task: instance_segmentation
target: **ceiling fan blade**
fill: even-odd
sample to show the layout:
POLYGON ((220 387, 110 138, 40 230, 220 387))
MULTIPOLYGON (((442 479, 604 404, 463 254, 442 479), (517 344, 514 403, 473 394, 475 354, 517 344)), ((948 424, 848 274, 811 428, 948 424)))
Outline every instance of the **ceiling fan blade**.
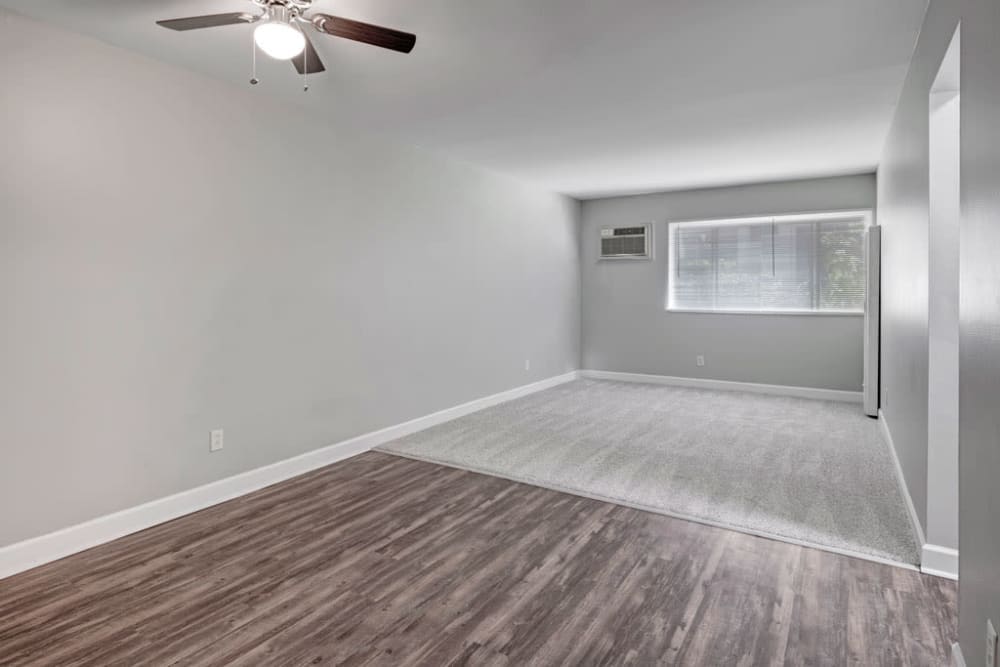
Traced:
POLYGON ((243 12, 209 15, 168 20, 162 20, 155 22, 160 26, 174 30, 181 31, 253 22, 258 18, 254 15, 243 12))
POLYGON ((315 14, 310 19, 315 27, 322 32, 332 35, 349 39, 405 53, 409 53, 415 45, 416 36, 412 34, 366 23, 324 14, 315 14))
POLYGON ((305 37, 305 47, 302 53, 292 58, 292 62, 299 74, 313 74, 325 71, 325 67, 323 64, 310 39, 303 33, 305 37))

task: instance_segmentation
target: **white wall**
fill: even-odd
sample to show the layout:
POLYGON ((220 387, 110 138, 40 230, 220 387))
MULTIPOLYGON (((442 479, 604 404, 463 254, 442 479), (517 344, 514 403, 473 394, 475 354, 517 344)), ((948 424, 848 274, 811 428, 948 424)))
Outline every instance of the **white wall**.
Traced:
POLYGON ((278 107, 254 89, 238 89, 0 11, 0 132, 0 317, 0 547, 466 401, 577 368, 579 356, 578 203, 475 168, 325 125, 318 115, 278 107), (226 428, 226 449, 208 454, 209 429, 226 428))
MULTIPOLYGON (((879 170, 879 207, 883 230, 882 374, 881 404, 918 515, 929 543, 954 548, 958 546, 958 467, 959 209, 959 153, 956 136, 960 107, 953 94, 932 91, 952 35, 947 36, 934 59, 917 62, 908 79, 879 170)), ((941 87, 945 90, 954 87, 945 81, 959 78, 942 72, 941 87)))
POLYGON ((959 350, 960 172, 960 97, 958 89, 960 40, 956 35, 930 96, 929 179, 928 340, 928 435, 927 518, 926 537, 928 544, 958 549, 959 493, 959 350))
POLYGON ((1000 626, 1000 532, 997 516, 1000 509, 1000 264, 997 260, 1000 237, 1000 134, 997 119, 1000 99, 1000 7, 995 0, 931 0, 883 156, 879 174, 879 213, 883 229, 884 266, 883 277, 883 376, 889 391, 888 419, 911 491, 926 483, 927 312, 929 92, 956 28, 961 21, 961 135, 959 485, 959 550, 960 558, 959 635, 967 665, 984 665, 986 620, 1000 626))
POLYGON ((875 205, 875 180, 873 175, 855 176, 652 194, 585 201, 583 207, 581 262, 583 288, 583 367, 588 369, 668 375, 856 391, 860 391, 863 379, 863 316, 750 315, 679 313, 666 311, 668 221, 731 216, 775 214, 844 209, 872 209, 875 205), (599 229, 607 225, 635 225, 654 222, 655 260, 621 262, 599 261, 599 229), (706 356, 706 366, 696 367, 696 355, 706 356))

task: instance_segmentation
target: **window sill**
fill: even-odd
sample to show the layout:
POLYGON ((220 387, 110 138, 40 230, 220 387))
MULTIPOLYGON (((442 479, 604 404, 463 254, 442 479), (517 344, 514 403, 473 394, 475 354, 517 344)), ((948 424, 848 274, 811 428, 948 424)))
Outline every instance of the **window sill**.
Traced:
POLYGON ((730 310, 708 309, 694 309, 672 308, 668 307, 665 312, 674 313, 703 314, 714 315, 751 315, 774 316, 843 317, 864 317, 864 311, 815 311, 793 310, 730 310))

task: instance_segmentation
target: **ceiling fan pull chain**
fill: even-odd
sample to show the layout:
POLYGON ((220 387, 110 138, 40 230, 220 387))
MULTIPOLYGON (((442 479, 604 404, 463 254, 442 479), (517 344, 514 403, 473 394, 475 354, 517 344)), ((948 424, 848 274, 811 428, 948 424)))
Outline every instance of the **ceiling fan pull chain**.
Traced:
POLYGON ((252 75, 250 81, 250 85, 256 85, 259 81, 256 75, 256 43, 254 39, 251 39, 252 49, 252 75))
POLYGON ((308 59, 310 47, 307 37, 306 39, 305 33, 301 26, 298 26, 301 33, 306 40, 307 48, 304 49, 303 54, 303 92, 307 92, 309 89, 308 85, 309 63, 308 59))

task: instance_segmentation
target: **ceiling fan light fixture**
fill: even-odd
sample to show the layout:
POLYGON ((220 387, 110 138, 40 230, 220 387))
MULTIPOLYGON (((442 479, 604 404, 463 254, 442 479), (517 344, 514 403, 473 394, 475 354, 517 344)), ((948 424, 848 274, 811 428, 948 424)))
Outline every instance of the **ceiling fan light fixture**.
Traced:
POLYGON ((254 29, 254 40, 257 46, 269 56, 279 60, 289 60, 301 54, 305 47, 305 38, 300 30, 285 22, 272 20, 261 24, 254 29))
MULTIPOLYGON (((185 31, 234 25, 254 25, 254 65, 256 65, 256 51, 259 47, 265 54, 275 59, 289 61, 301 76, 325 71, 322 60, 306 35, 307 31, 367 44, 397 52, 408 53, 415 47, 416 35, 381 26, 336 16, 310 11, 313 0, 250 0, 257 10, 250 12, 233 12, 155 21, 158 26, 175 31, 185 31)), ((258 82, 254 73, 251 84, 258 82)))

